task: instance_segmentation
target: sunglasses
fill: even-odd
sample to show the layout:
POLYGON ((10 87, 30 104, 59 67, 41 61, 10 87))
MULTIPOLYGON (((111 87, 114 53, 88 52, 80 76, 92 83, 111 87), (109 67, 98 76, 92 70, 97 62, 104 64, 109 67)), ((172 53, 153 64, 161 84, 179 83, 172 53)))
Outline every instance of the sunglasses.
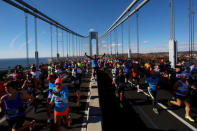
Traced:
POLYGON ((55 85, 59 86, 63 85, 61 83, 56 83, 55 85))

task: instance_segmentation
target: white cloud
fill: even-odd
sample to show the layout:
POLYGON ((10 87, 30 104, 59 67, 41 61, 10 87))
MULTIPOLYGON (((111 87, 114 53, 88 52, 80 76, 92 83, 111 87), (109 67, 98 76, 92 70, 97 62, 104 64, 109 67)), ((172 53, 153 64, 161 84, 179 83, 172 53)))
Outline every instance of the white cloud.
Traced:
POLYGON ((95 31, 92 27, 91 29, 90 27, 89 32, 94 32, 95 31))
POLYGON ((108 48, 112 46, 109 45, 103 45, 103 47, 108 48))
POLYGON ((110 46, 114 47, 121 46, 121 44, 113 44, 110 46))
POLYGON ((21 33, 17 35, 10 41, 9 46, 11 48, 13 48, 16 41, 22 34, 23 33, 21 33))
MULTIPOLYGON (((26 42, 24 42, 20 44, 18 49, 22 49, 26 46, 26 42)), ((33 39, 28 40, 28 44, 29 44, 33 41, 32 40, 33 39)))
POLYGON ((107 43, 107 41, 103 40, 102 41, 103 44, 107 43))
POLYGON ((109 45, 105 44, 101 46, 107 48, 113 47, 117 47, 118 45, 118 47, 122 45, 121 43, 118 44, 114 43, 111 45, 109 45))
POLYGON ((143 41, 144 44, 150 43, 150 41, 143 41))

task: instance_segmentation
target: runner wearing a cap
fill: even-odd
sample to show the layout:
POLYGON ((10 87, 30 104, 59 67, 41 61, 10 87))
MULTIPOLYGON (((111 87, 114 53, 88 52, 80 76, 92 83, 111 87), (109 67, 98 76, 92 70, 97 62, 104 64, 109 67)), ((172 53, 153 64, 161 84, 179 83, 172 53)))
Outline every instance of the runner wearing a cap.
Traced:
POLYGON ((156 106, 157 91, 159 80, 160 80, 158 76, 157 76, 155 71, 153 69, 150 73, 151 76, 146 79, 146 83, 147 82, 149 86, 148 87, 148 92, 151 97, 153 106, 153 111, 157 114, 159 114, 158 110, 156 106))
POLYGON ((53 93, 50 104, 53 105, 54 105, 54 122, 56 126, 56 131, 59 131, 60 129, 61 116, 63 116, 63 121, 65 125, 66 121, 67 120, 68 127, 69 125, 70 127, 70 122, 71 122, 70 118, 68 116, 69 111, 68 102, 68 88, 62 85, 62 81, 61 78, 57 78, 55 82, 55 88, 53 89, 53 93))

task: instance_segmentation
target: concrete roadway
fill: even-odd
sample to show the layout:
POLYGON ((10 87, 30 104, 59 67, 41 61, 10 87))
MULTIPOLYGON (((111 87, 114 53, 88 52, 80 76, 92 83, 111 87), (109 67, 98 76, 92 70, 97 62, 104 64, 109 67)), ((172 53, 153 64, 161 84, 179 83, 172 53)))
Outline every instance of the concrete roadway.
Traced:
MULTIPOLYGON (((159 102, 158 106, 160 114, 159 115, 155 114, 152 110, 152 106, 151 101, 147 101, 147 96, 144 94, 147 94, 147 89, 143 89, 145 93, 137 93, 135 89, 127 88, 124 93, 125 93, 124 98, 124 104, 123 102, 124 108, 122 109, 120 108, 119 103, 115 95, 113 87, 111 83, 112 82, 111 77, 109 71, 108 73, 100 72, 98 75, 98 83, 100 96, 100 100, 102 109, 103 117, 103 126, 105 130, 161 130, 173 130, 182 131, 197 130, 197 122, 192 123, 188 121, 184 118, 185 113, 184 106, 179 108, 173 108, 172 110, 166 109, 167 105, 167 101, 171 96, 169 92, 165 89, 158 89, 158 102, 159 102)), ((197 121, 197 108, 192 106, 191 112, 191 116, 197 121)))

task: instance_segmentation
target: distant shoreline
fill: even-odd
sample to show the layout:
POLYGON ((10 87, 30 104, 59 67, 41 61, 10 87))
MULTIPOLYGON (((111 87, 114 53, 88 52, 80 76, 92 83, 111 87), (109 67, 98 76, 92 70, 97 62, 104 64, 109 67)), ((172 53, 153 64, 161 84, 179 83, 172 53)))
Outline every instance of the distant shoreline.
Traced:
MULTIPOLYGON (((0 58, 0 60, 7 59, 28 59, 24 57, 25 58, 0 58)), ((52 58, 50 57, 39 57, 39 59, 42 58, 40 59, 45 58, 52 58)), ((32 58, 28 58, 31 59, 36 59, 34 57, 30 57, 32 58)))

